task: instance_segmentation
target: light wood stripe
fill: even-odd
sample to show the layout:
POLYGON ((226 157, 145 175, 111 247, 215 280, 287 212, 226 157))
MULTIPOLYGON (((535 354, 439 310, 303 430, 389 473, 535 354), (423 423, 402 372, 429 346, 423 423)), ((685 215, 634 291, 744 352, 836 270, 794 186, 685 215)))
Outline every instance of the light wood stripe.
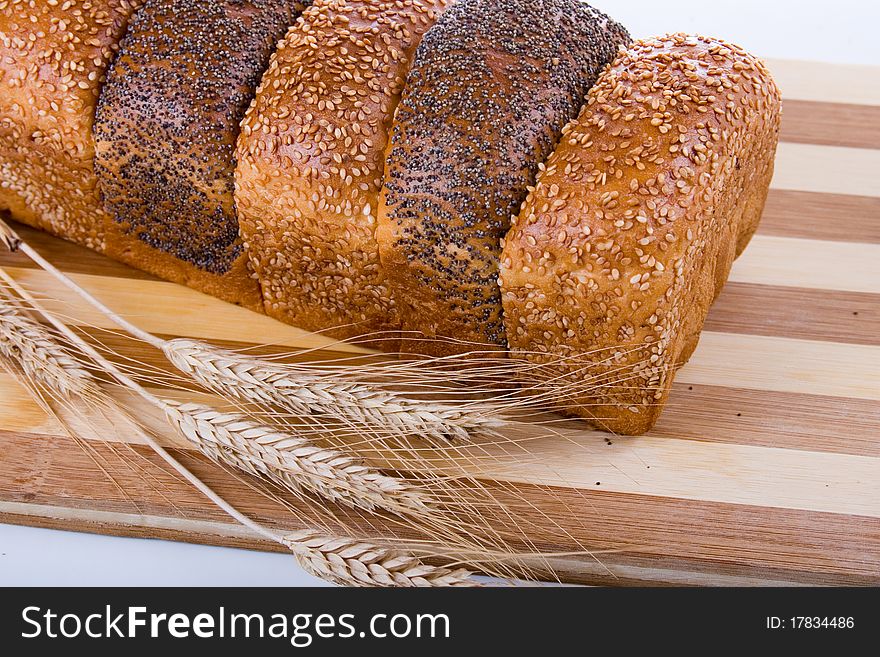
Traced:
POLYGON ((21 502, 0 502, 0 514, 28 516, 42 516, 68 522, 92 524, 97 523, 112 525, 136 526, 151 530, 167 530, 182 531, 226 537, 243 538, 257 542, 258 535, 243 525, 236 523, 209 521, 187 518, 82 509, 53 505, 32 504, 21 502))
MULTIPOLYGON (((803 288, 783 287, 727 282, 709 313, 703 329, 716 332, 774 336, 807 340, 874 345, 880 344, 880 295, 803 288)), ((163 361, 157 352, 145 346, 104 330, 88 330, 95 340, 119 352, 138 359, 154 367, 162 367, 163 361)), ((259 347, 247 342, 214 339, 213 344, 233 350, 244 349, 255 355, 284 355, 285 348, 259 347)), ((305 362, 340 358, 340 352, 322 351, 305 354, 294 360, 305 362)), ((177 336, 160 335, 169 339, 177 336)))
POLYGON ((813 144, 779 143, 777 151, 775 173, 771 185, 773 189, 880 197, 880 176, 876 175, 880 168, 880 150, 812 145, 813 144))
POLYGON ((733 265, 729 280, 746 283, 869 293, 880 293, 880 245, 842 242, 831 242, 762 235, 756 235, 743 254, 733 265))
POLYGON ((706 331, 701 336, 699 344, 692 358, 678 373, 677 380, 684 383, 715 385, 781 392, 787 392, 871 400, 880 400, 880 347, 789 339, 778 337, 717 333, 706 331))
MULTIPOLYGON (((768 335, 781 335, 802 339, 847 342, 862 344, 877 344, 880 339, 880 298, 875 294, 757 284, 728 281, 710 312, 704 328, 711 331, 768 335), (797 313, 790 312, 792 308, 797 308, 797 313)), ((120 340, 105 331, 95 335, 102 342, 158 366, 153 352, 127 340, 120 340)), ((233 349, 247 348, 253 351, 253 346, 249 341, 220 339, 215 337, 211 340, 220 346, 233 349)), ((340 352, 327 351, 310 356, 311 360, 337 357, 340 352)), ((162 337, 173 338, 175 334, 159 332, 162 337)), ((266 352, 266 349, 257 349, 256 353, 266 352)))
POLYGON ((33 399, 25 388, 10 374, 0 368, 0 416, 3 430, 24 432, 37 434, 56 435, 63 433, 58 423, 49 419, 45 412, 33 399))
POLYGON ((880 106, 811 102, 792 100, 784 100, 780 141, 789 142, 860 148, 880 149, 880 106))
POLYGON ((848 65, 771 58, 764 60, 782 92, 783 99, 836 103, 871 105, 880 105, 880 67, 863 65, 848 65))
POLYGON ((770 190, 764 212, 758 230, 759 234, 833 241, 880 243, 880 198, 779 190, 770 190))
POLYGON ((572 430, 565 441, 555 440, 545 450, 531 443, 529 453, 540 454, 540 463, 530 463, 520 466, 508 457, 506 467, 495 467, 486 475, 491 479, 589 490, 599 488, 604 491, 725 503, 880 517, 880 458, 749 446, 725 443, 706 443, 662 437, 643 436, 638 438, 616 437, 610 447, 603 441, 604 435, 572 430))
MULTIPOLYGON (((20 223, 13 221, 11 225, 21 238, 38 251, 62 271, 115 277, 128 279, 157 280, 153 276, 117 262, 96 252, 53 236, 20 223)), ((32 269, 36 266, 28 257, 20 253, 9 253, 5 248, 0 253, 0 266, 13 266, 32 269)))

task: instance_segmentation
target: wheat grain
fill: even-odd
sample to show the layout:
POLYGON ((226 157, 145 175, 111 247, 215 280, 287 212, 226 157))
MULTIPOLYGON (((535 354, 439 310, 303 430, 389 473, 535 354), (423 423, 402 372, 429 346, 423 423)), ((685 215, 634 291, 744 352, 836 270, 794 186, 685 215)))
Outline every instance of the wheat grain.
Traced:
POLYGON ((504 420, 487 406, 457 406, 409 398, 378 386, 335 380, 307 374, 287 366, 237 354, 195 340, 175 339, 166 342, 162 347, 166 357, 179 369, 210 389, 222 394, 232 394, 240 400, 273 405, 303 416, 319 414, 337 418, 356 428, 376 432, 379 436, 397 435, 422 438, 433 441, 440 439, 466 441, 475 436, 489 434, 503 426, 504 420))
POLYGON ((92 388, 92 377, 69 352, 54 340, 49 330, 37 322, 25 316, 18 305, 4 292, 0 292, 0 353, 10 360, 15 362, 27 376, 66 396, 83 395, 92 388))
POLYGON ((22 243, 22 240, 12 229, 6 222, 0 219, 0 242, 11 252, 17 252, 22 243))
POLYGON ((434 567, 423 563, 413 555, 397 550, 381 547, 355 539, 325 536, 315 532, 306 530, 283 536, 282 541, 297 557, 300 564, 305 570, 323 579, 342 585, 385 587, 389 586, 410 587, 452 586, 459 587, 476 585, 469 571, 462 569, 451 569, 434 567))
POLYGON ((259 424, 239 414, 219 412, 207 406, 163 401, 167 417, 187 439, 213 460, 232 465, 246 472, 265 477, 294 492, 306 491, 359 508, 370 510, 381 508, 392 511, 427 511, 430 502, 424 493, 400 479, 384 475, 364 465, 359 461, 334 449, 319 447, 309 440, 259 424))

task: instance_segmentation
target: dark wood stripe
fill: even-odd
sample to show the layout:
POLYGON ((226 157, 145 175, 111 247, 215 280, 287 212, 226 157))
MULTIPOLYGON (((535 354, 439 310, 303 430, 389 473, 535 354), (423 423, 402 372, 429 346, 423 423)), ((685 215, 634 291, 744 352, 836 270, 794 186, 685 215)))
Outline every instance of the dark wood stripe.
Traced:
POLYGON ((820 240, 872 243, 880 243, 880 198, 771 189, 759 228, 759 234, 820 240))
POLYGON ((809 340, 829 341, 880 346, 880 295, 874 294, 802 288, 768 286, 746 283, 728 282, 711 309, 704 326, 704 330, 809 340))
POLYGON ((781 141, 812 144, 861 148, 880 149, 880 106, 816 102, 810 101, 783 99, 783 116, 780 137, 781 141))
MULTIPOLYGON (((554 552, 592 549, 610 571, 569 573, 567 579, 598 584, 654 584, 711 581, 713 574, 819 584, 880 584, 880 519, 848 515, 589 490, 523 485, 511 487, 489 483, 492 494, 506 505, 521 527, 528 527, 531 535, 544 537, 536 548, 554 552), (648 570, 643 577, 614 577, 614 569, 634 565, 648 570)), ((32 436, 0 432, 5 457, 0 463, 0 500, 106 511, 228 522, 221 512, 204 502, 191 487, 169 473, 148 448, 134 445, 124 464, 108 445, 96 444, 91 456, 66 437, 32 436), (113 483, 93 462, 97 457, 117 480, 113 483), (125 495, 137 500, 136 507, 125 495)), ((246 514, 269 526, 293 530, 306 524, 311 513, 300 500, 287 499, 306 519, 249 488, 256 480, 236 477, 188 452, 175 453, 203 481, 236 504, 246 514)), ((347 515, 349 531, 365 537, 406 540, 417 536, 411 531, 385 526, 374 517, 347 515)), ((56 527, 133 535, 157 535, 154 530, 60 520, 52 524, 56 527)), ((46 525, 46 519, 7 514, 3 520, 46 525)), ((204 533, 174 532, 174 538, 204 542, 204 533)), ((243 541, 215 535, 209 542, 240 546, 243 541)), ((337 522, 326 514, 331 531, 337 522)), ((593 559, 585 556, 580 563, 595 564, 593 559)), ((251 541, 255 548, 267 545, 251 541)))
POLYGON ((651 434, 672 438, 798 450, 880 457, 880 402, 874 401, 701 385, 693 385, 676 382, 664 411, 651 434))

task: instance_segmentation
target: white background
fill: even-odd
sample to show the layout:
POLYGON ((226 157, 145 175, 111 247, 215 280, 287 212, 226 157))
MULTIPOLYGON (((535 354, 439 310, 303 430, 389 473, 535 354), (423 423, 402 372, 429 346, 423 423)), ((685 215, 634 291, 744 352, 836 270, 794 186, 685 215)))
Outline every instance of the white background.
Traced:
MULTIPOLYGON (((0 525, 0 585, 293 585, 321 583, 298 569, 291 556, 150 540, 120 538, 0 525)), ((880 65, 880 47, 876 30, 880 20, 880 4, 872 0, 838 0, 831 2, 780 0, 697 1, 693 0, 595 0, 591 3, 626 25, 635 38, 676 31, 696 32, 729 40, 765 57, 880 65)))

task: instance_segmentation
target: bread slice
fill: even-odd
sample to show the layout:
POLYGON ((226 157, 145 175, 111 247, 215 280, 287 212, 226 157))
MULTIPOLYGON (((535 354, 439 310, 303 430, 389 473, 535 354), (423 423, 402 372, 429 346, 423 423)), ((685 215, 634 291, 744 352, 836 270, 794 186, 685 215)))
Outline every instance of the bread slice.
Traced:
POLYGON ((101 95, 94 129, 97 149, 96 164, 102 200, 109 216, 107 250, 110 256, 171 281, 183 283, 223 299, 262 311, 260 289, 248 266, 239 232, 233 197, 235 143, 243 117, 276 44, 303 8, 300 0, 270 0, 195 2, 188 0, 147 0, 132 22, 101 95))
POLYGON ((375 237, 377 206, 390 125, 416 46, 447 4, 446 0, 316 0, 279 45, 246 118, 238 141, 237 200, 242 231, 254 269, 261 281, 267 314, 309 330, 322 331, 339 338, 361 337, 377 348, 396 350, 395 330, 399 325, 395 303, 383 279, 375 237))
POLYGON ((576 115, 591 84, 629 36, 622 27, 579 0, 467 0, 452 6, 426 35, 417 51, 395 119, 378 215, 378 238, 381 262, 401 315, 403 329, 424 338, 402 340, 403 351, 439 355, 476 350, 504 350, 506 345, 498 284, 499 241, 510 227, 511 216, 520 206, 539 166, 555 146, 565 124, 576 115))
POLYGON ((666 400, 676 370, 692 354, 710 306, 726 280, 734 257, 745 248, 760 219, 772 174, 781 114, 780 92, 763 64, 740 48, 715 39, 677 34, 638 42, 614 61, 598 80, 578 118, 566 126, 563 139, 544 168, 505 241, 501 266, 504 318, 511 349, 530 361, 548 364, 545 375, 556 377, 552 391, 565 411, 587 418, 604 429, 625 434, 642 434, 654 425, 666 400))
POLYGON ((69 0, 65 2, 3 2, 0 8, 0 209, 8 210, 15 219, 99 251, 104 248, 103 219, 96 184, 92 130, 96 101, 109 66, 131 14, 140 3, 132 0, 69 0))

